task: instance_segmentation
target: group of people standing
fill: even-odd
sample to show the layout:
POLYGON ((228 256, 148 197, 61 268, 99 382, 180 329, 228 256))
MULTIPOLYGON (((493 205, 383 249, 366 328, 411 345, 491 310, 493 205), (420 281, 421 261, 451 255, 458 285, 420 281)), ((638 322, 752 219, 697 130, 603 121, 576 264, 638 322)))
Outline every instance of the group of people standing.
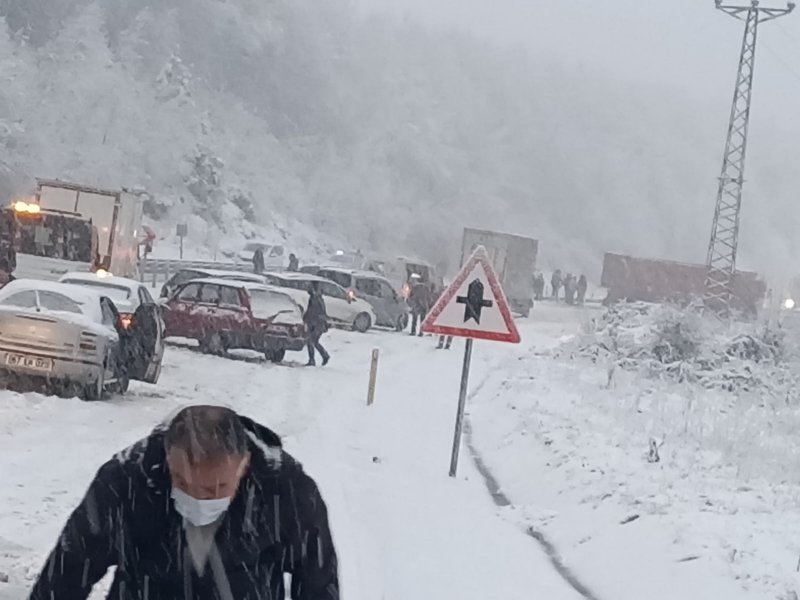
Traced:
MULTIPOLYGON (((431 309, 438 298, 443 293, 443 289, 438 289, 433 282, 424 282, 419 274, 414 273, 410 276, 408 284, 409 288, 408 301, 411 312, 411 328, 410 335, 423 337, 422 325, 426 316, 431 309)), ((439 336, 437 349, 450 349, 453 340, 453 336, 442 336, 439 336)))
MULTIPOLYGON (((567 273, 565 277, 560 269, 556 269, 552 275, 551 280, 551 287, 552 299, 559 301, 561 289, 563 288, 565 302, 570 305, 579 304, 583 304, 585 301, 588 285, 586 276, 582 274, 577 278, 573 274, 567 273)), ((538 274, 540 285, 535 283, 535 291, 537 296, 543 297, 544 293, 544 275, 538 274)))

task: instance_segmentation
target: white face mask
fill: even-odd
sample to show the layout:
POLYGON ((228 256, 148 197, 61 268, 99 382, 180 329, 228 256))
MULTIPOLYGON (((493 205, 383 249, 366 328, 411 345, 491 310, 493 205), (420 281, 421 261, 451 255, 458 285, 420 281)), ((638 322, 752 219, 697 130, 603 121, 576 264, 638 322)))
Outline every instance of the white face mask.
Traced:
POLYGON ((211 524, 219 518, 229 507, 231 502, 231 498, 210 499, 202 500, 193 497, 177 488, 173 487, 171 495, 175 505, 176 511, 187 521, 191 524, 199 527, 211 524))

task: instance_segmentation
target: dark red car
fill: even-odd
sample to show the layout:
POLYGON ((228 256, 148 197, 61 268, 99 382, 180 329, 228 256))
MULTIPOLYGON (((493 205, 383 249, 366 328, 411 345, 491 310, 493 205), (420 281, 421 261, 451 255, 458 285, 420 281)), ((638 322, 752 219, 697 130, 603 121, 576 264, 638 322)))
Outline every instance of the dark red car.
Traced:
POLYGON ((269 361, 282 362, 287 351, 300 351, 305 347, 306 331, 301 307, 286 292, 271 286, 238 281, 208 278, 190 281, 178 286, 172 295, 162 306, 166 337, 180 337, 198 340, 202 350, 209 353, 222 355, 229 349, 247 349, 263 352, 269 361))

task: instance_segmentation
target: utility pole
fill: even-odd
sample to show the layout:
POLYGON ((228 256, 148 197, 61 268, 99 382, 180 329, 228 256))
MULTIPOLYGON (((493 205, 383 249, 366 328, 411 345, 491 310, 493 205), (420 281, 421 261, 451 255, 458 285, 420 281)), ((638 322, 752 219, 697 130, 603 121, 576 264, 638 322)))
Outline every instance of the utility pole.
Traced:
POLYGON ((753 81, 758 24, 789 14, 795 7, 794 2, 789 2, 786 8, 761 8, 758 0, 752 0, 749 6, 735 6, 723 5, 721 0, 716 0, 716 7, 731 16, 745 22, 745 27, 721 173, 707 258, 707 271, 704 301, 706 308, 723 317, 729 314, 733 280, 736 272, 736 260, 740 221, 740 214, 753 81))

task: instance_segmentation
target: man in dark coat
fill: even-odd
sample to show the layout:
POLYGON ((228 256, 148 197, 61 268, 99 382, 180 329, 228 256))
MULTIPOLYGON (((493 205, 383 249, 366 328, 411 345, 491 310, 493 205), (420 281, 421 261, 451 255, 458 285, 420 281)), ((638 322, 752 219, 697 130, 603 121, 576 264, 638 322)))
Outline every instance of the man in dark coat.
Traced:
POLYGON ((288 272, 299 272, 299 260, 295 254, 291 253, 289 256, 288 272))
POLYGON ((416 273, 411 276, 409 283, 410 290, 409 297, 409 305, 411 309, 412 317, 411 331, 410 335, 417 335, 417 326, 419 322, 419 336, 423 337, 422 324, 427 314, 431 307, 433 293, 431 284, 422 281, 421 277, 416 273))
POLYGON ((255 251, 253 255, 254 272, 257 274, 262 274, 265 270, 265 260, 263 248, 259 247, 255 251))
POLYGON ((307 366, 316 366, 315 350, 321 354, 323 366, 327 365, 330 359, 330 355, 321 344, 320 339, 322 335, 328 331, 328 324, 326 307, 318 282, 313 281, 309 289, 309 298, 307 307, 304 316, 304 320, 307 330, 307 342, 309 359, 307 366))
POLYGON ((73 511, 28 600, 84 600, 110 567, 117 566, 107 600, 285 600, 284 573, 291 574, 291 598, 299 600, 339 600, 337 559, 329 530, 326 507, 314 482, 291 456, 282 450, 278 435, 245 417, 222 407, 194 406, 182 410, 176 418, 102 465, 81 504, 73 511))
POLYGON ((577 284, 577 300, 578 304, 584 304, 586 295, 588 288, 588 284, 586 276, 582 274, 579 278, 577 284))

